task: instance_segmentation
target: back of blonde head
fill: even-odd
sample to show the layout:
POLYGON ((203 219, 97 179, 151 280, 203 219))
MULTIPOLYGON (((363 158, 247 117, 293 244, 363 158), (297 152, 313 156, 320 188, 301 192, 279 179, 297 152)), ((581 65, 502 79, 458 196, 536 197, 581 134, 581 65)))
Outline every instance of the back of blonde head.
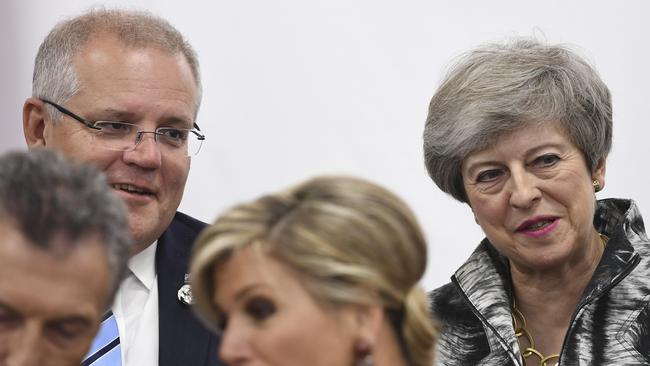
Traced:
POLYGON ((194 248, 191 269, 197 314, 209 326, 214 328, 218 320, 212 301, 215 285, 213 281, 213 271, 235 251, 251 245, 257 246, 267 254, 301 274, 300 281, 315 299, 326 304, 361 304, 382 306, 390 319, 409 364, 419 366, 431 365, 436 331, 429 314, 426 295, 417 285, 425 270, 427 257, 425 240, 412 212, 399 198, 383 188, 360 179, 347 177, 319 177, 277 194, 263 197, 253 202, 237 206, 227 212, 201 234, 194 248))

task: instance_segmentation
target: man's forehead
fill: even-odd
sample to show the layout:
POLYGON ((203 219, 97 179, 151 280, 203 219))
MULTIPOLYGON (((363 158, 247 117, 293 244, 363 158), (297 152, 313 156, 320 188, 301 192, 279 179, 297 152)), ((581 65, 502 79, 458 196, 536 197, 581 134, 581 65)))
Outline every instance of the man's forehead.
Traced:
POLYGON ((167 119, 186 121, 191 124, 196 117, 199 104, 200 91, 188 62, 181 53, 172 54, 160 49, 149 47, 132 47, 124 45, 116 39, 107 38, 90 41, 83 50, 76 55, 74 63, 79 82, 79 90, 71 99, 80 99, 78 107, 92 106, 95 111, 108 115, 139 114, 141 109, 155 110, 167 119))
POLYGON ((0 287, 5 291, 10 291, 15 294, 24 291, 31 291, 55 293, 59 296, 67 298, 60 301, 52 301, 53 305, 69 301, 84 302, 83 307, 90 306, 103 306, 111 286, 111 270, 107 251, 105 247, 96 235, 79 237, 74 243, 66 242, 54 243, 46 248, 38 247, 25 240, 10 248, 11 253, 1 250, 0 269, 4 284, 0 287))
POLYGON ((199 85, 196 73, 190 61, 187 57, 181 50, 174 47, 167 47, 161 44, 146 42, 129 42, 129 38, 125 39, 114 33, 106 32, 95 32, 86 39, 75 54, 73 58, 73 63, 77 64, 80 59, 85 59, 90 54, 97 53, 98 50, 109 49, 118 49, 124 51, 113 55, 119 55, 131 51, 150 51, 156 54, 156 57, 171 58, 175 59, 186 66, 191 75, 195 85, 199 85))
POLYGON ((8 255, 0 255, 0 262, 4 259, 23 257, 27 259, 32 258, 51 258, 52 261, 59 262, 76 253, 74 252, 80 247, 84 248, 90 246, 96 246, 104 250, 103 242, 103 238, 99 233, 92 231, 83 231, 72 235, 63 229, 59 230, 57 229, 39 232, 38 238, 33 238, 18 227, 15 220, 9 220, 4 223, 0 223, 0 253, 4 252, 8 255), (33 241, 38 239, 38 243, 33 241))

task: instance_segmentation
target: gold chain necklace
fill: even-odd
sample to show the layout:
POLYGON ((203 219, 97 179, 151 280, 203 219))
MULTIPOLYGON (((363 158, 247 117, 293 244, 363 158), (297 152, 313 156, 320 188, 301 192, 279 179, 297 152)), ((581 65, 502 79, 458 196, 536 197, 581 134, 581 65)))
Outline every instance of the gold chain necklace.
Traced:
MULTIPOLYGON (((555 360, 559 360, 560 354, 553 354, 545 356, 535 348, 535 343, 533 338, 527 329, 527 324, 524 316, 517 308, 513 297, 512 312, 513 325, 514 327, 516 336, 520 346, 524 350, 520 353, 523 357, 524 365, 528 366, 528 358, 535 356, 539 359, 539 366, 550 366, 548 361, 555 360), (528 343, 522 343, 522 336, 524 341, 528 343), (525 344, 529 346, 524 347, 525 344)), ((553 365, 557 366, 559 363, 557 362, 553 365)))
MULTIPOLYGON (((525 317, 517 308, 513 297, 512 306, 512 312, 513 326, 515 330, 515 334, 520 346, 525 349, 521 353, 523 357, 524 366, 528 366, 528 358, 534 356, 539 359, 539 366, 550 366, 549 363, 552 359, 557 361, 553 366, 558 366, 560 354, 552 354, 545 356, 535 348, 535 343, 533 337, 527 329, 527 325, 525 317), (525 343, 529 346, 524 347, 525 343), (526 342, 522 344, 522 340, 526 342)), ((609 239, 606 235, 599 233, 598 234, 604 249, 606 246, 609 239)))
POLYGON ((609 238, 608 236, 604 234, 598 233, 598 234, 603 246, 603 248, 605 248, 609 240, 609 238))

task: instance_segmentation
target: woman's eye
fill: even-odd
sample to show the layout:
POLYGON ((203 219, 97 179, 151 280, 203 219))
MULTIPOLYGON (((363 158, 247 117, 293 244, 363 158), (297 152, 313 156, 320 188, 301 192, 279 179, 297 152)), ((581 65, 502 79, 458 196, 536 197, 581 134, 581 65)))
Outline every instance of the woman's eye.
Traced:
POLYGON ((270 316, 274 313, 276 309, 275 304, 271 301, 267 299, 261 298, 252 298, 246 303, 245 310, 248 315, 256 321, 260 321, 264 320, 270 316))
POLYGON ((501 170, 492 169, 494 170, 489 170, 481 172, 477 175, 476 180, 479 183, 491 182, 495 180, 502 174, 501 170))
POLYGON ((217 317, 217 325, 216 323, 217 329, 219 329, 222 333, 226 329, 228 324, 228 320, 227 316, 221 315, 217 317))
POLYGON ((558 161, 560 160, 558 156, 553 154, 547 154, 539 157, 534 160, 534 164, 538 166, 544 167, 548 167, 553 165, 558 161))

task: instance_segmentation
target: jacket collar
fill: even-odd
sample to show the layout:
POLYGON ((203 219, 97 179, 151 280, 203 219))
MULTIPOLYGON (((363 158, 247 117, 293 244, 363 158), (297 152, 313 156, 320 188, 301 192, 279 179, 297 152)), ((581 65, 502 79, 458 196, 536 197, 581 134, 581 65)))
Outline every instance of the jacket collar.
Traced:
POLYGON ((511 290, 509 269, 506 260, 494 248, 487 239, 484 239, 465 264, 458 269, 452 279, 461 290, 484 325, 490 328, 497 337, 487 337, 491 350, 500 349, 506 349, 514 363, 519 365, 519 347, 512 324, 511 307, 511 290))
MULTIPOLYGON (((488 337, 491 349, 499 347, 507 350, 515 363, 519 363, 519 347, 512 324, 511 309, 511 279, 507 260, 497 252, 486 237, 480 244, 471 256, 456 272, 452 279, 460 289, 481 321, 495 333, 497 337, 488 337)), ((631 241, 646 240, 643 221, 634 201, 619 199, 598 200, 594 223, 596 229, 610 238, 600 263, 585 290, 579 304, 578 309, 598 296, 622 279, 639 261, 631 241)))
POLYGON ((605 199, 597 202, 597 208, 594 220, 594 226, 598 232, 608 236, 609 240, 602 257, 590 281, 584 291, 578 306, 578 309, 592 300, 617 283, 635 267, 638 261, 638 256, 632 243, 645 236, 643 221, 637 206, 632 200, 616 199, 605 199))

